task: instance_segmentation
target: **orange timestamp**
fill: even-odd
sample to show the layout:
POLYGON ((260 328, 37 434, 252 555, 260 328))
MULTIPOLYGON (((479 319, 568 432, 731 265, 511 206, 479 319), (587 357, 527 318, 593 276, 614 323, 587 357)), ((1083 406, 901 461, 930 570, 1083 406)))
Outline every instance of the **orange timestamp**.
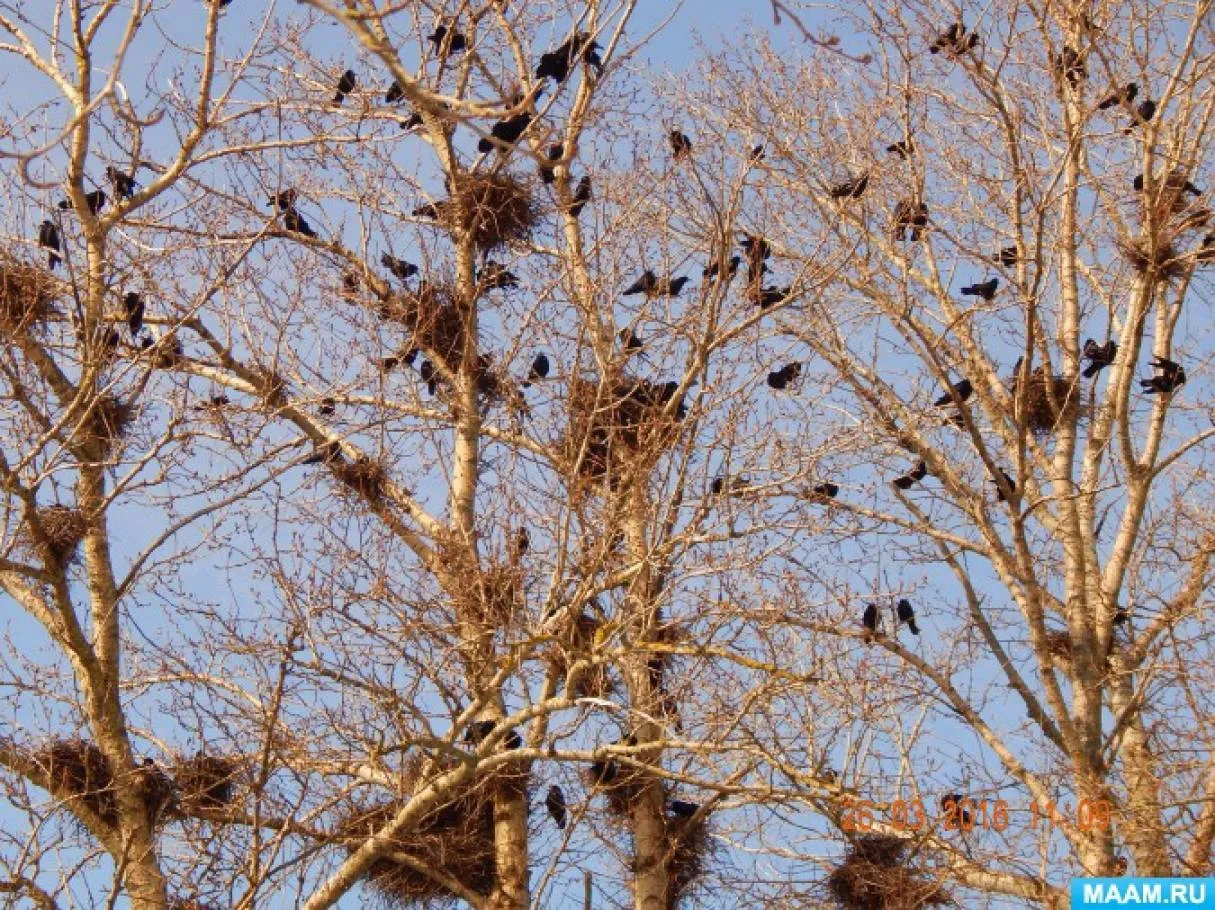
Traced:
MULTIPOLYGON (((845 796, 841 802, 840 827, 847 832, 866 832, 880 826, 901 830, 915 831, 936 827, 949 831, 970 831, 977 828, 1002 832, 1014 824, 1012 811, 1005 800, 974 799, 952 794, 940 800, 940 814, 931 815, 920 800, 898 800, 882 804, 852 796, 845 796)), ((1030 830, 1053 828, 1067 819, 1080 831, 1108 831, 1112 825, 1113 809, 1109 801, 1081 799, 1072 812, 1051 802, 1031 802, 1027 812, 1015 813, 1030 830)))

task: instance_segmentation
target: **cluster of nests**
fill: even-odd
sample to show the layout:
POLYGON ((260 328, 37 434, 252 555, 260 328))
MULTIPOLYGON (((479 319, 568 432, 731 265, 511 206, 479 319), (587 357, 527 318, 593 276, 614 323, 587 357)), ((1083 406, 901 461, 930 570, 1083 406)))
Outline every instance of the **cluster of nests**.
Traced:
POLYGON ((59 281, 48 272, 43 269, 21 263, 4 254, 0 254, 0 331, 11 336, 28 331, 31 327, 40 325, 55 312, 54 302, 61 286, 59 281))
POLYGON ((826 880, 827 893, 844 910, 912 910, 953 904, 951 896, 938 882, 909 867, 907 860, 908 841, 896 837, 883 835, 867 835, 852 841, 842 863, 835 868, 826 880))
MULTIPOLYGON (((463 786, 394 839, 391 849, 378 857, 367 872, 367 882, 390 904, 405 906, 457 899, 439 878, 453 879, 474 892, 485 894, 492 892, 496 879, 494 839, 494 796, 504 788, 509 794, 529 796, 530 776, 525 766, 507 763, 463 786)), ((405 803, 400 799, 354 810, 339 826, 339 836, 347 841, 352 854, 364 841, 390 821, 405 803)), ((425 761, 418 757, 404 769, 404 782, 409 789, 420 789, 425 761)), ((454 760, 438 760, 435 775, 446 773, 455 767, 454 760)))
POLYGON ((582 378, 571 380, 568 406, 570 419, 565 456, 580 478, 595 482, 605 481, 613 489, 632 476, 644 476, 644 464, 652 461, 676 440, 678 423, 686 416, 687 410, 682 400, 671 405, 680 384, 673 382, 660 383, 623 375, 602 384, 582 378))
POLYGON ((1199 250, 1193 253, 1181 252, 1176 243, 1187 232, 1199 229, 1208 224, 1213 216, 1211 209, 1189 198, 1201 196, 1201 192, 1181 170, 1173 169, 1160 179, 1144 179, 1142 174, 1134 180, 1134 187, 1140 198, 1141 217, 1147 232, 1137 237, 1121 237, 1115 242, 1120 252, 1136 272, 1169 280, 1186 275, 1192 261, 1206 262, 1215 258, 1207 252, 1215 249, 1215 232, 1206 236, 1199 250))
MULTIPOLYGON (((1078 387, 1063 377, 1049 372, 1041 365, 1030 374, 1025 394, 1024 413, 1016 415, 1035 433, 1049 433, 1062 422, 1066 422, 1075 418, 1079 411, 1079 396, 1078 387)), ((1011 381, 1009 391, 1016 407, 1020 392, 1019 388, 1022 371, 1018 370, 1011 381)))
MULTIPOLYGON (((240 769, 239 762, 222 757, 201 754, 175 765, 168 774, 149 760, 134 770, 135 782, 151 823, 188 811, 220 809, 232 803, 240 769)), ((109 760, 95 744, 81 740, 55 740, 33 755, 33 760, 46 776, 49 785, 56 795, 73 795, 106 823, 114 826, 118 820, 116 778, 109 760)))

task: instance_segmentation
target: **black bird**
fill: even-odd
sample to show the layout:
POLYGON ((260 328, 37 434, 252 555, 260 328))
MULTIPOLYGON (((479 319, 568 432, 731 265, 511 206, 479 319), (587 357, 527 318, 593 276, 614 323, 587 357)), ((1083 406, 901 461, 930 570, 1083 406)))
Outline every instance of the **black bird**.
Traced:
POLYGON ((910 138, 887 145, 885 150, 887 153, 894 154, 905 160, 915 153, 915 146, 912 140, 910 138))
POLYGON ((876 633, 879 622, 879 611, 877 605, 870 603, 865 607, 862 617, 862 625, 871 633, 876 633))
POLYGON ((60 237, 58 229, 54 222, 50 220, 44 220, 39 227, 38 242, 41 247, 48 250, 48 268, 54 269, 63 261, 59 254, 62 250, 60 237))
POLYGON ((896 609, 897 620, 901 623, 906 623, 909 629, 913 635, 919 635, 919 630, 915 620, 915 615, 914 610, 910 602, 906 599, 901 599, 897 602, 896 609))
POLYGON ((342 461, 342 452, 340 443, 335 440, 317 448, 314 453, 300 462, 303 465, 334 464, 342 461))
MULTIPOLYGON (((107 200, 107 197, 103 190, 99 189, 85 194, 86 206, 91 214, 96 216, 104 206, 107 200)), ((60 210, 69 210, 74 207, 69 197, 59 202, 58 206, 60 210)))
MULTIPOLYGON (((555 180, 555 172, 552 167, 541 164, 538 170, 541 180, 545 184, 552 184, 555 180)), ((564 154, 564 148, 563 144, 559 143, 550 146, 547 153, 547 161, 552 162, 560 160, 564 154)))
POLYGON ((897 205, 894 214, 894 226, 892 232, 893 240, 902 241, 907 239, 910 231, 910 241, 920 241, 923 230, 928 225, 929 211, 926 203, 909 200, 904 200, 897 205))
POLYGON ((846 198, 857 199, 863 195, 869 183, 869 176, 867 172, 857 177, 834 185, 830 189, 830 194, 833 199, 842 199, 846 198))
POLYGON ((111 166, 107 166, 104 173, 113 186, 117 197, 121 199, 129 199, 134 195, 136 188, 136 182, 133 176, 122 172, 111 166))
POLYGON ((1066 79, 1073 88, 1081 81, 1087 78, 1088 74, 1086 61, 1082 53, 1070 46, 1064 46, 1059 56, 1052 60, 1052 67, 1059 76, 1066 79))
POLYGON ((419 266, 395 257, 388 253, 383 253, 380 260, 381 265, 388 269, 393 276, 403 281, 408 279, 418 274, 419 270, 419 266))
POLYGON ((533 116, 530 112, 524 111, 512 117, 506 118, 495 123, 491 130, 491 138, 482 138, 478 144, 478 151, 483 152, 490 152, 496 148, 506 153, 520 138, 533 121, 533 116))
POLYGON ((800 363, 794 362, 784 366, 777 370, 767 374, 767 384, 772 388, 776 390, 783 390, 792 382, 796 381, 800 375, 802 367, 800 363))
POLYGON ((786 286, 782 287, 776 286, 772 286, 759 289, 757 293, 752 293, 752 298, 761 309, 766 309, 770 307, 781 303, 788 299, 792 292, 792 286, 786 286))
POLYGON ((753 147, 750 153, 749 159, 750 163, 755 164, 763 160, 766 156, 765 146, 761 144, 753 147))
POLYGON ((951 386, 951 391, 940 397, 934 401, 934 405, 938 407, 946 406, 955 401, 964 402, 968 400, 973 393, 973 385, 968 379, 964 378, 951 386))
POLYGON ((1155 375, 1149 379, 1140 381, 1141 388, 1147 394, 1157 394, 1170 395, 1186 382, 1187 378, 1184 368, 1176 362, 1163 357, 1155 357, 1152 361, 1152 367, 1160 371, 1160 375, 1155 375))
POLYGON ((964 808, 964 797, 958 793, 953 793, 942 797, 941 802, 942 809, 948 818, 953 817, 953 827, 969 831, 972 827, 972 817, 969 809, 964 808))
POLYGON ((565 81, 575 63, 580 59, 595 69, 598 74, 602 72, 603 63, 599 55, 600 45, 586 33, 579 32, 575 34, 556 49, 542 55, 535 74, 537 79, 551 78, 559 84, 565 81))
POLYGON ((641 350, 644 345, 644 340, 631 328, 627 327, 618 332, 618 338, 622 346, 625 351, 634 351, 641 350))
POLYGON ((227 395, 221 394, 216 394, 209 397, 206 402, 194 405, 194 410, 214 410, 222 408, 230 404, 231 400, 227 395))
POLYGON ((515 537, 514 549, 517 556, 523 556, 530 548, 530 535, 526 527, 522 527, 517 530, 515 537))
POLYGON ((1018 260, 1018 248, 1015 246, 1007 246, 1002 248, 999 252, 992 257, 993 261, 1001 265, 1008 267, 1014 266, 1018 260))
POLYGON ((571 204, 568 209, 568 213, 575 219, 579 217, 586 204, 591 198, 592 193, 591 188, 591 179, 589 175, 584 175, 579 181, 574 192, 571 204))
POLYGON ((337 83, 334 97, 332 103, 338 105, 342 104, 348 94, 354 91, 356 84, 356 77, 354 72, 348 69, 342 74, 337 83))
POLYGON ((1125 607, 1120 606, 1116 608, 1114 616, 1112 620, 1113 625, 1123 625, 1129 622, 1130 616, 1129 610, 1125 607))
POLYGON ((467 45, 466 37, 460 32, 450 28, 445 24, 440 23, 432 34, 426 39, 434 45, 436 53, 457 53, 463 51, 467 45))
POLYGON ((1083 354, 1090 364, 1085 368, 1082 374, 1085 378, 1091 378, 1099 373, 1104 368, 1113 364, 1118 350, 1118 343, 1111 339, 1103 345, 1098 345, 1093 339, 1086 339, 1083 348, 1083 354))
MULTIPOLYGON (((721 271, 721 258, 716 258, 702 271, 702 277, 709 278, 716 278, 721 271)), ((733 278, 737 271, 741 262, 741 257, 734 254, 726 264, 726 278, 733 278)))
POLYGON ((551 785, 547 792, 545 800, 545 806, 548 813, 560 830, 564 830, 567 822, 567 808, 563 792, 559 786, 551 785))
POLYGON ((1207 234, 1204 238, 1202 245, 1196 252, 1196 261, 1200 263, 1210 263, 1215 262, 1215 232, 1207 234))
POLYGON ((436 371, 433 364, 428 360, 423 360, 419 367, 419 374, 422 380, 427 385, 428 393, 432 396, 436 395, 437 385, 437 378, 436 371))
POLYGON ((1129 104, 1137 96, 1139 88, 1138 83, 1132 82, 1119 89, 1117 89, 1098 103, 1097 109, 1102 110, 1107 110, 1120 104, 1129 104))
POLYGON ((840 488, 837 484, 830 482, 824 482, 813 487, 806 498, 812 501, 823 502, 837 498, 840 488))
POLYGON ((405 98, 405 93, 399 81, 394 79, 387 91, 385 95, 385 103, 390 104, 395 104, 401 101, 405 98))
MULTIPOLYGON (((464 738, 464 742, 477 745, 484 741, 494 730, 498 722, 490 719, 473 722, 466 731, 464 738)), ((516 749, 521 747, 523 741, 517 731, 511 730, 502 738, 506 749, 516 749)))
POLYGON ((692 146, 691 141, 687 135, 677 129, 672 129, 669 133, 669 141, 674 159, 678 161, 691 154, 692 146))
POLYGON ((269 204, 284 212, 294 207, 298 194, 294 188, 289 188, 278 192, 269 197, 269 204))
POLYGON ((750 484, 749 478, 742 476, 737 477, 717 476, 711 484, 710 490, 713 495, 719 495, 724 492, 733 493, 740 493, 749 488, 750 484))
MULTIPOLYGON (((1015 479, 1001 468, 1000 472, 1004 481, 1013 493, 1017 492, 1015 479)), ((997 486, 997 501, 1002 502, 1007 502, 1005 494, 998 481, 994 478, 990 481, 997 486)))
POLYGON ((529 370, 527 378, 523 383, 523 387, 529 387, 533 382, 541 380, 547 377, 550 371, 550 362, 548 358, 543 352, 535 356, 529 370))
POLYGON ((977 44, 979 40, 977 33, 967 31, 963 23, 959 22, 952 25, 938 35, 929 47, 930 53, 935 54, 945 51, 952 55, 957 56, 972 50, 977 44))
POLYGON ((424 121, 420 113, 413 111, 407 119, 400 121, 400 128, 407 131, 423 125, 424 121))
POLYGON ((478 284, 484 289, 502 289, 518 287, 520 283, 519 277, 507 269, 503 265, 492 260, 487 260, 482 270, 477 276, 478 284))
POLYGON ((987 281, 966 286, 961 289, 961 294, 967 296, 976 296, 980 297, 986 301, 991 301, 994 297, 999 284, 999 279, 994 277, 987 281))
POLYGON ((660 279, 650 270, 646 270, 640 278, 622 292, 622 296, 630 296, 638 294, 642 294, 648 297, 677 297, 690 278, 686 276, 675 278, 668 277, 660 279))
POLYGON ((926 462, 921 460, 911 471, 895 479, 893 483, 899 490, 906 490, 912 487, 916 483, 922 480, 928 473, 926 462))
POLYGON ((126 292, 123 302, 125 312, 127 316, 127 322, 132 338, 138 336, 142 329, 145 311, 145 304, 141 296, 135 292, 126 292))
POLYGON ((336 410, 336 399, 332 397, 327 396, 322 398, 320 404, 317 409, 318 414, 325 416, 332 416, 336 410))
POLYGON ((1136 126, 1149 122, 1154 116, 1157 109, 1157 105, 1155 101, 1149 99, 1140 103, 1133 112, 1134 120, 1123 132, 1128 134, 1133 131, 1136 126))
POLYGON ((695 815, 700 808, 698 804, 676 799, 669 802, 668 807, 670 814, 676 817, 685 819, 690 818, 695 815))
POLYGON ((771 245, 764 237, 746 234, 740 242, 740 246, 746 254, 750 268, 757 263, 761 265, 771 257, 772 251, 771 245))
POLYGON ((411 213, 412 216, 437 220, 441 214, 440 204, 432 203, 426 203, 414 209, 411 213))
POLYGON ((284 227, 288 232, 297 233, 305 237, 314 238, 317 236, 315 232, 299 211, 293 207, 289 207, 284 210, 284 227))

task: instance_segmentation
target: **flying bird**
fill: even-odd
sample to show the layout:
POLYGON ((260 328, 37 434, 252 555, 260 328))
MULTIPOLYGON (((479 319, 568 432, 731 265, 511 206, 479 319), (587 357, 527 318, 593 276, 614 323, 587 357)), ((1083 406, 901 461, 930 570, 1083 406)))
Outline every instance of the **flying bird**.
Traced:
POLYGON ((129 199, 134 195, 136 188, 136 181, 132 175, 122 172, 111 166, 106 166, 105 174, 114 188, 116 196, 121 199, 129 199))
POLYGON ((551 785, 547 792, 545 800, 545 806, 548 813, 560 830, 564 830, 567 822, 567 807, 563 792, 559 786, 551 785))
POLYGON ((1185 369, 1176 362, 1163 357, 1154 357, 1151 366, 1161 373, 1148 379, 1140 381, 1141 388, 1147 395, 1155 394, 1170 395, 1187 382, 1185 369))
POLYGON ((1138 83, 1132 82, 1121 88, 1114 91, 1099 102, 1097 106, 1098 110, 1107 110, 1121 104, 1130 104, 1138 94, 1139 88, 1138 83))
POLYGON ((986 281, 966 286, 961 289, 961 294, 965 296, 977 296, 989 302, 993 299, 1000 282, 998 278, 994 277, 986 281))
POLYGON ((531 364, 527 378, 523 383, 523 387, 530 387, 532 383, 544 379, 549 375, 550 369, 550 362, 548 357, 543 352, 536 355, 531 364))
POLYGON ((847 198, 856 199, 863 195, 869 183, 869 176, 867 172, 857 177, 834 185, 830 189, 830 194, 833 199, 843 199, 847 198))
POLYGON ((393 276, 403 281, 408 279, 418 274, 419 268, 417 265, 395 257, 388 253, 383 253, 380 260, 381 265, 388 269, 393 276))
POLYGON ((784 390, 791 382, 795 382, 799 377, 803 366, 799 362, 794 362, 784 366, 777 370, 768 373, 767 378, 767 384, 772 388, 776 390, 784 390))
POLYGON ((1081 374, 1086 378, 1091 378, 1099 373, 1102 369, 1113 364, 1118 350, 1118 344, 1113 339, 1109 340, 1103 345, 1099 345, 1092 339, 1085 339, 1083 349, 1084 358, 1090 362, 1081 374))
POLYGON ((673 156, 676 161, 691 155, 692 145, 691 141, 687 135, 677 129, 672 129, 669 133, 668 137, 673 156))
POLYGON ((127 322, 130 333, 133 338, 139 335, 142 329, 145 312, 145 304, 141 296, 135 292, 126 292, 123 302, 127 318, 127 322))
POLYGON ((894 486, 901 490, 908 490, 916 483, 922 480, 928 473, 926 462, 922 459, 912 470, 905 474, 900 476, 893 481, 894 486))
POLYGON ((43 220, 39 227, 38 242, 40 247, 48 250, 48 269, 54 269, 63 261, 59 254, 62 250, 60 235, 57 227, 52 220, 43 220))
POLYGON ((973 385, 968 379, 964 378, 951 386, 951 391, 941 396, 933 402, 934 406, 941 407, 949 405, 956 400, 958 402, 964 402, 968 400, 973 393, 973 385))
POLYGON ((353 70, 348 69, 342 74, 337 83, 334 97, 332 103, 338 105, 343 103, 347 95, 354 91, 356 84, 356 76, 353 70))
POLYGON ((916 623, 914 609, 911 604, 907 599, 901 599, 897 602, 896 609, 897 620, 901 623, 906 623, 909 629, 913 635, 919 635, 919 629, 916 623))

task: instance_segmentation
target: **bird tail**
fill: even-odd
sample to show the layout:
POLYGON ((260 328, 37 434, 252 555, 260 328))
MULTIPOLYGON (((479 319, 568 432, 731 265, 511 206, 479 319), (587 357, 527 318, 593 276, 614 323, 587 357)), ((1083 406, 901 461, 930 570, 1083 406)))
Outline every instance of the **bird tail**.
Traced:
POLYGON ((54 270, 62 261, 61 257, 53 252, 48 255, 48 268, 54 270))
POLYGON ((914 618, 913 618, 908 621, 908 625, 909 629, 913 635, 920 635, 919 629, 914 618))
POLYGON ((343 103, 345 96, 343 92, 337 92, 334 97, 332 103, 336 105, 339 105, 343 103))
POLYGON ((1081 373, 1084 378, 1091 378, 1099 373, 1102 368, 1103 368, 1104 364, 1092 363, 1081 373))

